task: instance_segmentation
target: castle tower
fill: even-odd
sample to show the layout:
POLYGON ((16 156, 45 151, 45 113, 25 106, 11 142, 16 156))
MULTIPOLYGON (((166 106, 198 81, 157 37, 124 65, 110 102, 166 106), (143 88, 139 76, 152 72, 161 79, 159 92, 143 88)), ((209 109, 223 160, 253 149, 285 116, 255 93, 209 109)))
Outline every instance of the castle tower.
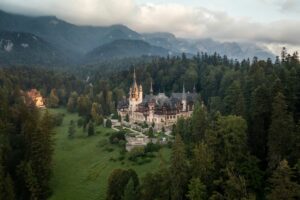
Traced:
POLYGON ((183 107, 182 106, 182 111, 186 111, 187 104, 186 97, 185 88, 183 83, 182 99, 182 103, 183 107))
POLYGON ((137 105, 141 103, 143 100, 143 94, 142 85, 140 85, 138 86, 136 79, 136 73, 134 68, 133 79, 133 83, 131 87, 130 86, 129 97, 129 106, 130 112, 132 115, 135 110, 136 112, 137 105))
POLYGON ((139 90, 139 101, 142 101, 143 93, 142 85, 140 83, 139 90))
POLYGON ((150 89, 150 94, 152 97, 153 93, 153 87, 152 80, 151 78, 150 89))

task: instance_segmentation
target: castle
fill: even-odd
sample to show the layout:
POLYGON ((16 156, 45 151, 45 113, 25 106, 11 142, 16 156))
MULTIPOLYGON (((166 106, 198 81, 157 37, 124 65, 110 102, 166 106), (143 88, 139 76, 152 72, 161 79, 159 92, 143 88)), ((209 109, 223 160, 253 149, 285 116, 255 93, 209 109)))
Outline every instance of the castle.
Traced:
POLYGON ((118 103, 118 113, 121 117, 121 122, 128 121, 131 123, 146 123, 149 125, 154 125, 155 130, 159 130, 163 128, 167 129, 171 129, 172 125, 176 123, 178 118, 182 117, 186 118, 191 116, 198 96, 194 86, 193 93, 185 92, 185 87, 183 86, 182 93, 172 93, 170 97, 167 97, 164 93, 160 93, 157 95, 153 95, 152 81, 151 84, 150 91, 149 95, 145 95, 143 98, 143 90, 142 85, 137 84, 135 71, 134 69, 133 78, 133 83, 129 91, 129 98, 123 100, 118 103))

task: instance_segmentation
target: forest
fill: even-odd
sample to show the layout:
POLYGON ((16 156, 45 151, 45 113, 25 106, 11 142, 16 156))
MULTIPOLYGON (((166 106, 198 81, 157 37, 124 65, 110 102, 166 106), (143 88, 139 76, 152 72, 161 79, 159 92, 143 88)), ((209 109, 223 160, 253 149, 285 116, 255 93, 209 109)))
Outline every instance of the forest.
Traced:
POLYGON ((102 125, 104 117, 111 116, 118 119, 116 109, 117 103, 125 97, 132 82, 132 72, 135 67, 138 82, 142 84, 146 95, 150 89, 150 83, 153 82, 154 93, 164 92, 168 94, 181 91, 183 83, 190 92, 194 86, 199 94, 199 100, 191 118, 178 120, 172 131, 174 138, 170 163, 161 160, 160 168, 140 178, 133 169, 116 169, 110 174, 106 196, 108 200, 130 199, 157 200, 171 199, 176 200, 186 199, 195 200, 208 199, 212 200, 223 199, 292 199, 300 199, 300 65, 298 52, 289 54, 285 48, 276 60, 260 60, 256 58, 239 61, 216 54, 199 53, 195 56, 156 57, 146 62, 128 59, 120 68, 113 66, 109 71, 110 63, 106 63, 104 67, 86 66, 75 69, 69 68, 63 70, 28 66, 24 67, 8 67, 0 69, 0 199, 47 199, 52 193, 48 183, 51 178, 52 160, 54 144, 54 127, 60 125, 60 116, 50 114, 47 110, 41 111, 27 101, 27 97, 22 92, 36 87, 46 99, 46 106, 50 108, 66 107, 69 113, 78 113, 83 119, 83 126, 89 126, 93 123, 102 125))

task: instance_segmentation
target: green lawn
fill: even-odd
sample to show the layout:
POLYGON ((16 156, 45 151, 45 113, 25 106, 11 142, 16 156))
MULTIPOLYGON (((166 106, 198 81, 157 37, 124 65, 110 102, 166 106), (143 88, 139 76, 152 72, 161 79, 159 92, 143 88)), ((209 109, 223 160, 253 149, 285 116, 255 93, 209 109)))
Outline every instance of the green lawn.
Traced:
MULTIPOLYGON (((62 126, 55 129, 56 133, 55 138, 55 150, 53 160, 53 176, 50 183, 53 193, 50 199, 53 200, 82 200, 105 199, 106 190, 108 177, 112 170, 118 168, 131 168, 137 171, 140 178, 144 176, 148 172, 154 171, 159 167, 160 161, 157 155, 150 163, 139 165, 125 159, 123 162, 118 160, 120 153, 120 147, 115 146, 108 144, 108 134, 114 130, 100 126, 95 128, 95 132, 99 131, 102 132, 90 137, 80 129, 76 130, 75 138, 71 139, 68 138, 68 126, 71 119, 77 122, 78 116, 77 114, 68 114, 65 109, 51 109, 51 113, 66 113, 62 126), (114 149, 110 152, 106 149, 114 149)), ((168 160, 170 156, 170 149, 164 148, 160 151, 162 156, 165 160, 168 160)))

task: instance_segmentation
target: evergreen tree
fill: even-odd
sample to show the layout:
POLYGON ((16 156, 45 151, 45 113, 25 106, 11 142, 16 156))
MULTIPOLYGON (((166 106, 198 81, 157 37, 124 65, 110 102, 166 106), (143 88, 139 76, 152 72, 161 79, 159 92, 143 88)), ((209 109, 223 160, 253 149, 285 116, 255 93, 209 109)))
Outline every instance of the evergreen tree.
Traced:
POLYGON ((92 105, 91 111, 91 115, 94 122, 98 125, 102 124, 103 122, 103 118, 101 114, 102 112, 101 105, 99 104, 94 102, 92 105))
POLYGON ((173 145, 171 157, 171 165, 170 169, 172 184, 171 183, 172 190, 171 188, 172 199, 175 200, 179 200, 184 199, 184 195, 186 190, 188 176, 187 172, 188 168, 187 163, 185 149, 185 147, 180 135, 178 133, 175 137, 175 141, 173 145))
POLYGON ((57 95, 56 89, 52 89, 50 93, 50 95, 48 99, 48 106, 52 108, 57 108, 59 104, 59 99, 57 95))
POLYGON ((249 139, 249 143, 252 153, 262 161, 262 165, 263 169, 266 165, 267 151, 267 145, 268 131, 270 123, 270 111, 271 109, 270 106, 269 91, 265 86, 261 86, 254 90, 254 91, 252 95, 251 116, 251 120, 249 124, 250 131, 248 139, 249 139))
POLYGON ((129 116, 130 115, 126 114, 125 119, 126 122, 129 122, 129 116))
POLYGON ((288 164, 289 163, 285 160, 284 160, 279 163, 279 164, 277 168, 273 173, 270 179, 269 178, 270 186, 269 191, 270 191, 266 198, 269 200, 290 200, 299 199, 300 197, 300 185, 295 182, 292 181, 294 175, 288 164))
POLYGON ((136 187, 135 189, 134 183, 132 179, 133 178, 130 178, 124 190, 124 195, 123 200, 136 200, 138 199, 137 194, 136 187))
POLYGON ((279 162, 283 159, 288 159, 289 155, 292 150, 291 147, 293 147, 293 140, 292 136, 293 136, 294 127, 293 120, 291 115, 288 111, 283 94, 279 92, 274 99, 272 106, 272 112, 271 123, 269 131, 268 142, 269 156, 268 154, 269 168, 274 169, 279 162))
POLYGON ((209 183, 213 180, 209 180, 213 178, 211 174, 214 168, 213 156, 207 145, 203 142, 202 142, 194 148, 193 154, 193 158, 191 161, 191 166, 193 178, 194 177, 200 178, 200 181, 207 183, 209 183))
POLYGON ((203 107, 198 103, 197 103, 193 112, 192 121, 192 140, 193 142, 197 142, 203 140, 204 138, 205 131, 208 123, 207 117, 207 113, 205 108, 203 107))
POLYGON ((94 135, 95 131, 94 133, 94 125, 92 121, 91 120, 88 124, 88 136, 90 136, 94 135))
POLYGON ((225 184, 225 193, 226 199, 239 200, 246 200, 250 199, 250 197, 247 190, 246 179, 233 169, 233 167, 227 167, 226 169, 228 177, 228 179, 225 184))
POLYGON ((227 90, 226 93, 226 95, 224 99, 225 109, 225 113, 228 114, 233 114, 243 116, 245 116, 245 110, 244 99, 240 84, 240 82, 238 81, 234 81, 227 90))
MULTIPOLYGON (((130 185, 127 187, 129 180, 132 179, 134 189, 136 192, 139 185, 139 182, 138 177, 135 171, 131 169, 127 170, 121 169, 116 169, 114 170, 113 170, 109 177, 108 182, 107 195, 106 199, 109 200, 119 200, 123 198, 124 196, 125 187, 126 188, 131 187, 130 185)), ((126 192, 129 193, 129 191, 126 192)))
POLYGON ((78 96, 77 92, 72 92, 68 100, 67 105, 67 110, 70 112, 75 112, 77 105, 77 100, 78 96))
POLYGON ((189 190, 187 196, 189 200, 203 200, 207 199, 206 188, 206 186, 201 182, 199 178, 194 178, 192 179, 191 179, 189 184, 188 186, 189 190))
POLYGON ((69 138, 73 138, 76 132, 75 125, 73 120, 71 120, 69 126, 68 132, 68 136, 69 138))
POLYGON ((108 128, 111 128, 112 127, 112 123, 110 119, 107 119, 106 122, 105 126, 108 128))

